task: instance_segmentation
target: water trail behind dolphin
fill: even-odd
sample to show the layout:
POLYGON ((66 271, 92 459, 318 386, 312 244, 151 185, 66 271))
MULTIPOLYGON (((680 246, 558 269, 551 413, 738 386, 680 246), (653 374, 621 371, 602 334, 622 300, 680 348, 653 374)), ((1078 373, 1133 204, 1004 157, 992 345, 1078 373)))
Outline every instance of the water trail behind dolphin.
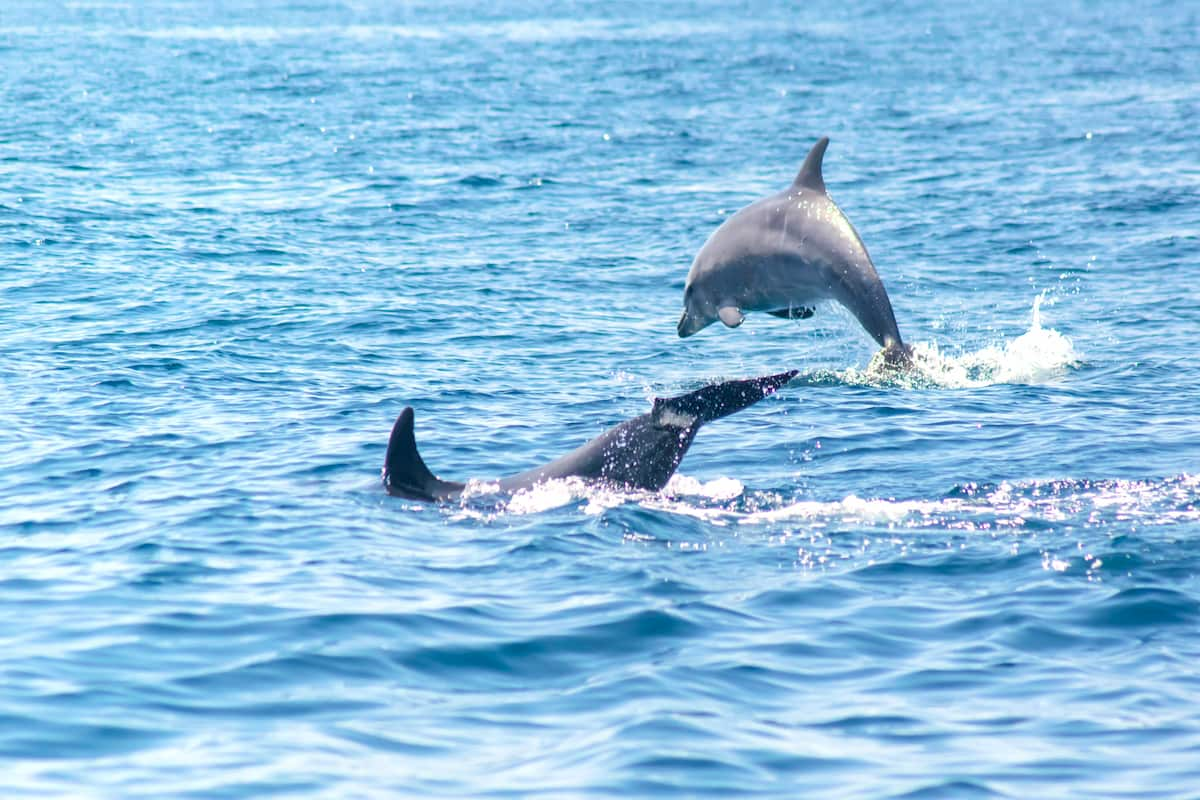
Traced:
POLYGON ((818 372, 800 376, 797 380, 803 381, 807 378, 815 382, 921 389, 936 388, 975 388, 998 384, 1039 384, 1055 379, 1081 363, 1071 339, 1056 330, 1042 326, 1041 309, 1044 293, 1034 298, 1029 329, 1014 339, 957 355, 943 353, 934 342, 917 342, 913 343, 913 370, 896 372, 882 363, 882 354, 878 354, 865 369, 851 368, 833 373, 818 372))

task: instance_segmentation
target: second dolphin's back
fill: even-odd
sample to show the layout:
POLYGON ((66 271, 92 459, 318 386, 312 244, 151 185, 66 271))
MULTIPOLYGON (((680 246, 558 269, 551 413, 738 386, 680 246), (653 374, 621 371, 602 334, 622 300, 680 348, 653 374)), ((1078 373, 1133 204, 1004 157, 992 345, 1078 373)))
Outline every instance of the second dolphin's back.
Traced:
POLYGON ((650 412, 623 422, 571 452, 545 465, 502 480, 499 484, 500 491, 516 491, 547 480, 575 477, 603 482, 624 488, 657 491, 667 484, 689 448, 696 433, 703 424, 747 408, 782 387, 798 373, 791 371, 766 377, 717 383, 680 396, 656 399, 650 412))

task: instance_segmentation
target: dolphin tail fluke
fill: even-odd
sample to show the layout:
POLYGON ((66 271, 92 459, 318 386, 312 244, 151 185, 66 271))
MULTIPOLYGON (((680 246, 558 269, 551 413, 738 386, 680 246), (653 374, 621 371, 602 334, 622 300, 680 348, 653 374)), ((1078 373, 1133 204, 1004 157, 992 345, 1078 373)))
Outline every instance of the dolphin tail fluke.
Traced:
POLYGON ((406 407, 397 419, 390 436, 383 471, 383 483, 389 494, 417 500, 432 501, 448 499, 462 490, 463 484, 440 480, 427 468, 416 447, 414 431, 414 413, 412 407, 406 407))
POLYGON ((772 394, 791 380, 798 372, 794 370, 774 375, 751 379, 730 381, 709 385, 691 393, 672 398, 655 399, 652 413, 657 421, 669 414, 693 417, 703 423, 724 417, 753 405, 768 395, 772 394))

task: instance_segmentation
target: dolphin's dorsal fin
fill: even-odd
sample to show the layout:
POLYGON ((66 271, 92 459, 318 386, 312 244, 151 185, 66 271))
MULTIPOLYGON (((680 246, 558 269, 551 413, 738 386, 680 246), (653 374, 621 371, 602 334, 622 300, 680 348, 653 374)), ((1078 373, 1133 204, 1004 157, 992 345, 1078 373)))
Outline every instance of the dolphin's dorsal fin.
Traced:
POLYGON ((824 193, 826 190, 822 173, 822 163, 824 154, 829 143, 829 137, 823 137, 814 144, 792 184, 793 189, 810 189, 824 193))
POLYGON ((441 480, 434 476, 426 466, 417 449, 414 432, 414 413, 412 407, 406 407, 397 419, 389 439, 382 476, 384 485, 390 494, 418 500, 433 501, 444 499, 462 490, 465 484, 441 480))

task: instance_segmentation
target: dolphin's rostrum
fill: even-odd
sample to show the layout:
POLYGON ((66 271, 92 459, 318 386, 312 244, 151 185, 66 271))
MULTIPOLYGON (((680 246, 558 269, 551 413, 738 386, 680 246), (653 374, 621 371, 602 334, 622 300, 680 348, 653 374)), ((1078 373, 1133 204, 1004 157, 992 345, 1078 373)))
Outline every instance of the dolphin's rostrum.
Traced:
POLYGON ((759 311, 785 318, 808 318, 818 302, 833 299, 849 309, 872 337, 883 347, 889 362, 909 362, 909 349, 903 344, 886 290, 859 235, 827 193, 822 174, 822 159, 829 141, 826 136, 814 145, 795 179, 788 188, 745 207, 724 221, 710 236, 693 261, 685 284, 684 311, 678 326, 679 337, 688 337, 719 319, 728 327, 740 326, 745 313, 759 311))
MULTIPOLYGON (((798 373, 791 371, 771 376, 713 384, 679 397, 655 400, 651 411, 622 423, 571 452, 543 466, 498 481, 499 492, 510 493, 548 480, 574 477, 627 490, 659 490, 670 480, 701 425, 749 407, 778 389, 798 373)), ((423 461, 415 444, 413 408, 407 406, 397 419, 390 436, 383 472, 383 483, 390 494, 421 501, 450 501, 460 496, 466 484, 436 478, 423 461)))

